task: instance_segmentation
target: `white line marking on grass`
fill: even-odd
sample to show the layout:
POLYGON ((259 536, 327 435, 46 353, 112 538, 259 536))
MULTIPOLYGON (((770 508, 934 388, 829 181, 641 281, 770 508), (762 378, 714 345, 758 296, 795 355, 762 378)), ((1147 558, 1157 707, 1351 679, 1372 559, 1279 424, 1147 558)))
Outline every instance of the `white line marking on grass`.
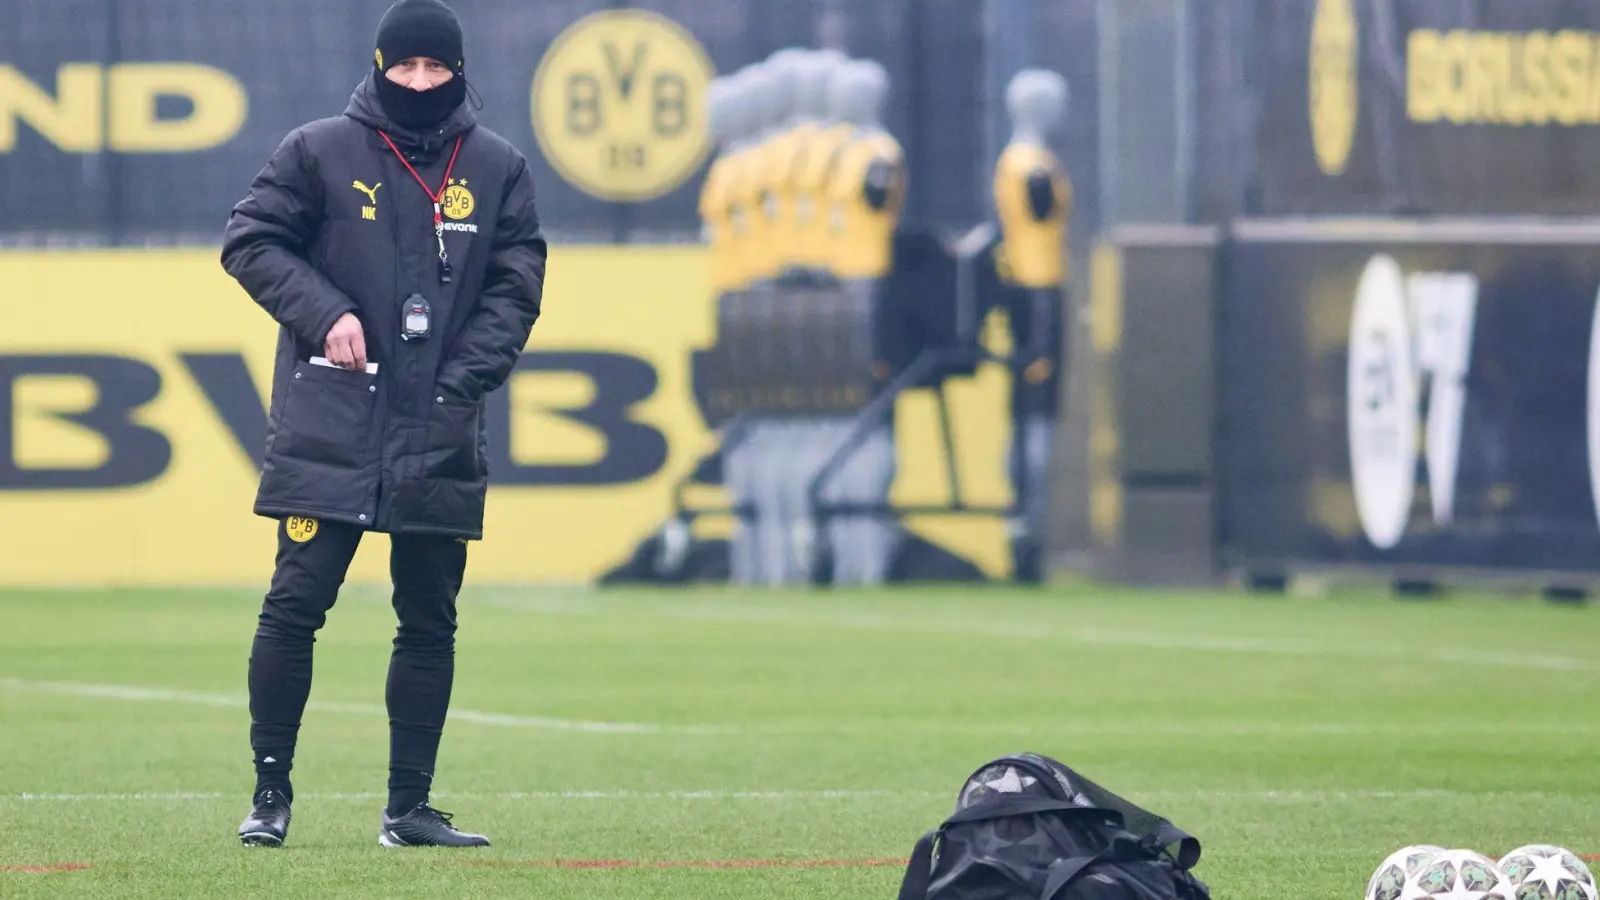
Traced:
POLYGON ((1154 722, 1091 720, 1068 711, 1046 721, 985 723, 959 719, 948 721, 900 721, 800 720, 752 723, 743 730, 749 736, 818 735, 874 736, 888 734, 955 736, 1082 738, 1126 738, 1135 739, 1272 737, 1277 738, 1325 737, 1373 738, 1466 737, 1507 738, 1537 734, 1550 737, 1583 737, 1600 735, 1600 726, 1564 722, 1525 722, 1511 721, 1399 724, 1257 722, 1222 719, 1211 721, 1166 720, 1154 722))
POLYGON ((149 792, 137 793, 24 793, 13 795, 5 795, 5 799, 12 799, 27 802, 118 801, 183 801, 220 799, 228 795, 217 793, 179 792, 162 793, 149 792))
MULTIPOLYGON (((429 795, 438 800, 490 800, 494 801, 541 800, 750 800, 789 801, 944 797, 946 792, 866 790, 719 791, 715 790, 642 792, 632 791, 569 791, 527 791, 488 793, 464 792, 460 793, 436 791, 429 795)), ((91 793, 54 793, 37 792, 0 796, 0 798, 29 802, 115 801, 138 802, 191 801, 226 799, 239 799, 239 794, 187 792, 91 793)), ((385 801, 388 795, 379 793, 331 793, 305 792, 296 794, 296 800, 351 801, 385 801)))
MULTIPOLYGON (((1283 656, 1376 659, 1404 662, 1425 662, 1553 671, 1600 672, 1600 659, 1504 653, 1475 648, 1366 645, 1318 642, 1298 639, 1263 639, 1143 630, 1136 632, 1086 628, 1063 629, 1045 625, 1019 626, 975 620, 945 620, 822 611, 795 612, 784 609, 734 608, 707 606, 673 606, 666 603, 622 606, 630 617, 851 629, 1045 640, 1090 645, 1283 656)), ((525 594, 507 596, 504 591, 488 589, 475 592, 471 601, 499 609, 554 615, 610 615, 619 607, 573 596, 530 597, 525 594)))
MULTIPOLYGON (((1287 789, 1236 790, 1176 790, 1122 791, 1122 795, 1135 803, 1222 802, 1301 805, 1373 801, 1477 800, 1490 799, 1590 802, 1591 796, 1560 792, 1530 791, 1463 791, 1444 789, 1291 790, 1287 789)), ((789 801, 900 799, 904 800, 953 799, 954 791, 878 790, 688 790, 682 791, 566 790, 560 791, 470 792, 433 792, 433 798, 443 801, 595 800, 600 801, 645 800, 694 801, 789 801)), ((0 801, 11 800, 30 803, 102 801, 111 802, 173 802, 239 800, 244 795, 204 792, 65 793, 33 792, 17 794, 0 794, 0 801)), ((297 792, 296 800, 374 802, 386 800, 387 794, 372 792, 297 792)))
POLYGON ((1122 795, 1137 803, 1200 802, 1242 802, 1292 805, 1371 801, 1452 800, 1524 800, 1543 801, 1566 800, 1587 804, 1593 801, 1590 795, 1562 792, 1496 790, 1486 791, 1465 791, 1446 789, 1383 790, 1379 789, 1337 790, 1201 790, 1184 791, 1156 791, 1122 795))
MULTIPOLYGON (((1435 737, 1496 736, 1512 734, 1578 737, 1600 734, 1600 725, 1553 722, 1484 723, 1480 722, 1400 724, 1250 722, 1234 720, 1199 721, 1117 722, 1065 716, 1042 722, 974 722, 969 720, 925 721, 806 719, 715 725, 662 725, 641 723, 576 721, 459 709, 450 711, 450 719, 484 725, 588 733, 655 734, 767 737, 794 735, 859 735, 910 734, 953 736, 1050 736, 1110 738, 1214 738, 1336 736, 1365 737, 1435 737)), ((129 685, 37 681, 0 677, 0 688, 28 694, 57 694, 129 701, 174 703, 238 709, 247 708, 247 699, 237 695, 129 685)), ((308 710, 343 714, 387 716, 383 705, 311 701, 308 710)))
MULTIPOLYGON (((248 699, 241 695, 191 691, 128 685, 36 681, 13 678, 0 678, 0 688, 35 694, 48 693, 108 699, 205 705, 238 709, 247 708, 248 699)), ((740 730, 714 726, 678 726, 623 722, 599 722, 481 712, 468 709, 451 709, 449 719, 478 724, 586 733, 628 733, 729 734, 740 730)), ((378 704, 340 703, 310 701, 307 710, 362 715, 387 715, 386 707, 378 704)))

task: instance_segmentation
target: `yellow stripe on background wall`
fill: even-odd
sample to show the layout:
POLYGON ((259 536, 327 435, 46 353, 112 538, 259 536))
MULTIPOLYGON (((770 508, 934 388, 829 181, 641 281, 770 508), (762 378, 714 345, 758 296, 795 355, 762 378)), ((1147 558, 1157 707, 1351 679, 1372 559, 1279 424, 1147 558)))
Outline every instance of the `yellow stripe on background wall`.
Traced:
MULTIPOLYGON (((0 345, 0 491, 0 585, 53 585, 247 583, 265 586, 275 548, 274 523, 250 513, 257 481, 250 425, 263 418, 277 328, 220 268, 216 250, 0 252, 0 281, 14 299, 0 345)), ((473 545, 468 577, 480 581, 589 581, 623 561, 671 510, 671 485, 714 445, 691 392, 690 353, 716 341, 713 298, 702 247, 557 247, 542 314, 527 353, 548 355, 551 367, 516 374, 509 387, 510 433, 494 435, 519 471, 541 474, 490 486, 484 541, 473 545), (669 451, 656 467, 595 466, 607 447, 607 432, 561 411, 611 403, 624 393, 599 379, 585 360, 622 358, 634 378, 656 382, 639 402, 617 407, 613 417, 661 434, 669 451)), ((964 431, 958 451, 973 494, 1004 496, 1005 380, 990 373, 959 388, 954 412, 964 431)), ((904 403, 897 497, 923 499, 944 493, 938 443, 917 397, 904 403)), ((987 522, 954 528, 929 524, 929 535, 997 575, 1005 568, 1002 526, 987 522)), ((351 581, 387 581, 388 541, 375 534, 364 542, 350 573, 351 581)))

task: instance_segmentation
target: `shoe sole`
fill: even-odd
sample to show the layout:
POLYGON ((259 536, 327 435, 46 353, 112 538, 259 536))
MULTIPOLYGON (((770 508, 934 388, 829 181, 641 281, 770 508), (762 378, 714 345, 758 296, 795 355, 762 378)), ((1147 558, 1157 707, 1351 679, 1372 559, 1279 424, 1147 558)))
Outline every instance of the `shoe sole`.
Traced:
POLYGON ((283 843, 282 837, 267 833, 253 832, 240 835, 241 843, 245 846, 256 846, 281 847, 283 843))
POLYGON ((460 847, 465 848, 490 846, 486 844, 445 844, 423 845, 413 845, 405 842, 386 829, 381 829, 378 838, 379 845, 388 848, 401 848, 431 846, 446 848, 460 847))

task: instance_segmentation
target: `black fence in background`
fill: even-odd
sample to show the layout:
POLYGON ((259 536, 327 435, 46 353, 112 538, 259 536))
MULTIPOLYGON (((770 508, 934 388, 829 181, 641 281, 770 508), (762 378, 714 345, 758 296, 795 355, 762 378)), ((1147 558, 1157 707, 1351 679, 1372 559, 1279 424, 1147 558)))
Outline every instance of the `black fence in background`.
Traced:
MULTIPOLYGON (((1072 91, 1070 118, 1058 145, 1074 183, 1074 256, 1102 228, 1106 196, 1126 195, 1144 183, 1172 183, 1183 198, 1164 221, 1222 222, 1239 217, 1581 215, 1600 207, 1600 68, 1600 8, 1580 0, 1175 0, 1158 4, 1065 0, 457 0, 468 34, 468 75, 484 100, 483 120, 522 148, 534 162, 552 235, 563 241, 642 242, 698 240, 696 202, 704 167, 668 195, 642 203, 605 202, 569 184, 543 159, 533 133, 530 99, 534 71, 557 34, 589 12, 631 7, 665 15, 695 35, 719 73, 727 74, 786 46, 829 46, 883 63, 893 82, 886 124, 905 147, 912 175, 905 227, 951 235, 989 217, 989 171, 1004 128, 1003 76, 1026 64, 1052 68, 1066 76, 1072 91)), ((119 245, 215 242, 228 209, 283 135, 306 120, 339 113, 368 65, 375 23, 390 0, 256 0, 243 4, 171 0, 8 0, 0 16, 0 243, 119 245), (224 71, 241 87, 249 105, 241 128, 217 145, 179 153, 117 147, 117 118, 140 112, 117 102, 108 67, 195 63, 224 71), (42 135, 16 113, 59 102, 58 141, 42 135)), ((157 117, 183 117, 187 103, 162 96, 157 117)))

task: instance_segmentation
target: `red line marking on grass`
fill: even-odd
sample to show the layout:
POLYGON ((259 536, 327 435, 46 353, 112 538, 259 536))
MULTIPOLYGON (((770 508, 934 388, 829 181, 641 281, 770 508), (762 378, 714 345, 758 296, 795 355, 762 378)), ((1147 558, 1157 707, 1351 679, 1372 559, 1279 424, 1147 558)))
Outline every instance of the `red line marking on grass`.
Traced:
POLYGON ((36 874, 42 874, 54 872, 86 870, 92 867, 87 863, 78 863, 74 862, 44 865, 16 865, 0 866, 0 872, 9 873, 36 874))
MULTIPOLYGON (((475 861, 466 864, 475 867, 498 868, 549 868, 575 870, 605 870, 650 868, 663 869, 677 868, 719 870, 762 869, 776 868, 795 869, 890 867, 904 868, 910 861, 904 858, 862 858, 858 859, 766 859, 679 861, 659 861, 612 859, 572 859, 475 861)), ((1600 854, 1589 854, 1578 857, 1586 862, 1600 862, 1600 854)))
POLYGON ((643 868, 683 868, 720 870, 737 869, 785 868, 792 869, 888 867, 905 867, 910 861, 906 859, 866 858, 862 859, 766 859, 679 861, 653 861, 610 859, 476 861, 468 864, 479 867, 521 867, 596 870, 643 868))
MULTIPOLYGON (((572 859, 476 861, 466 864, 475 867, 500 868, 550 868, 574 870, 607 870, 648 868, 667 869, 678 868, 724 870, 775 868, 796 869, 890 867, 906 867, 910 860, 902 858, 863 858, 859 859, 761 859, 682 861, 655 861, 612 859, 572 859)), ((1600 854, 1579 855, 1584 862, 1600 862, 1600 854)))

